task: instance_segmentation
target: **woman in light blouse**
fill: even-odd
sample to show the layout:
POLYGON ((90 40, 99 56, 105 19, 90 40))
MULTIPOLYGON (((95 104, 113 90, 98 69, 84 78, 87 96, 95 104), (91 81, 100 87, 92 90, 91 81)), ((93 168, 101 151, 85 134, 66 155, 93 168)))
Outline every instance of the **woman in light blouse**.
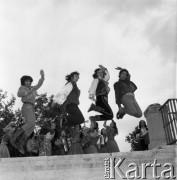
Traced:
POLYGON ((91 86, 89 90, 89 98, 93 101, 95 101, 95 105, 92 103, 91 107, 89 108, 88 112, 92 111, 96 111, 102 113, 102 115, 90 116, 90 120, 93 121, 100 121, 111 120, 113 117, 113 113, 108 103, 108 94, 110 90, 110 89, 108 86, 108 82, 110 78, 109 72, 108 71, 104 66, 100 65, 98 66, 101 68, 99 68, 94 71, 93 78, 94 78, 92 82, 91 86), (95 98, 96 96, 96 100, 95 98))
POLYGON ((54 98, 54 102, 60 104, 62 107, 64 113, 65 111, 67 115, 66 118, 68 122, 67 123, 68 126, 74 126, 82 124, 85 120, 82 113, 79 108, 78 106, 80 102, 79 101, 80 91, 77 86, 77 82, 79 79, 79 73, 77 72, 72 72, 72 73, 66 76, 67 83, 66 84, 59 92, 54 98))
POLYGON ((23 103, 22 110, 22 116, 24 117, 25 123, 22 127, 15 132, 11 139, 11 144, 16 148, 23 154, 24 154, 24 147, 26 144, 28 138, 34 130, 36 121, 35 112, 35 106, 34 108, 35 102, 36 92, 42 85, 44 81, 44 72, 42 69, 40 72, 41 77, 39 80, 37 85, 35 86, 31 86, 31 85, 33 81, 32 77, 28 76, 23 76, 21 79, 21 85, 18 91, 17 95, 19 98, 20 96, 23 103))

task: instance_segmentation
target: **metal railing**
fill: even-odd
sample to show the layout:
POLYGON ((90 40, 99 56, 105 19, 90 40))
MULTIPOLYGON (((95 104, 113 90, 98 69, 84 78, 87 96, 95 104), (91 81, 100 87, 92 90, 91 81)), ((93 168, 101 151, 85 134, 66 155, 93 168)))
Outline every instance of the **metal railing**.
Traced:
POLYGON ((175 144, 177 141, 177 99, 168 99, 161 107, 159 110, 161 112, 163 121, 163 125, 165 132, 166 137, 167 145, 175 144))

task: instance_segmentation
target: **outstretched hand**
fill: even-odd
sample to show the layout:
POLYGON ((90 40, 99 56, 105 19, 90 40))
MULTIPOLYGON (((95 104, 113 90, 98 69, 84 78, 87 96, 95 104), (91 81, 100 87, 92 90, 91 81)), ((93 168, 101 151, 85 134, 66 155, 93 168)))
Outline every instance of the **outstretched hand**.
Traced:
POLYGON ((103 65, 99 65, 99 66, 102 70, 106 70, 106 69, 103 65))
POLYGON ((122 68, 117 66, 115 69, 118 70, 122 70, 122 68))
POLYGON ((45 75, 43 70, 40 70, 40 75, 43 76, 45 75))

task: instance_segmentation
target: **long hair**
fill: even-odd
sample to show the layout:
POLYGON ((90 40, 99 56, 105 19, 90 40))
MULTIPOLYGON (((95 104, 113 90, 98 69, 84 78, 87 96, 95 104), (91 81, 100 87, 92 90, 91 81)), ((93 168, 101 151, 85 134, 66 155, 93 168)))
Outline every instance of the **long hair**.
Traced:
POLYGON ((126 80, 130 81, 130 78, 131 76, 128 70, 126 69, 121 69, 119 73, 119 77, 120 79, 120 75, 124 72, 128 73, 127 74, 127 79, 126 80))
POLYGON ((112 120, 112 122, 114 125, 113 129, 114 128, 116 132, 116 134, 117 136, 118 132, 117 126, 114 120, 112 120))
POLYGON ((99 126, 98 127, 98 122, 94 121, 94 128, 92 128, 98 132, 99 126))
MULTIPOLYGON (((97 72, 103 69, 99 68, 96 68, 98 69, 95 69, 94 74, 91 76, 95 79, 96 78, 98 78, 97 72)), ((103 76, 104 74, 103 78, 105 75, 106 75, 104 71, 103 72, 103 76)))
POLYGON ((21 84, 23 87, 25 85, 25 81, 29 80, 32 84, 33 80, 34 79, 30 76, 24 75, 26 76, 22 76, 21 80, 20 78, 21 84))
POLYGON ((141 129, 142 125, 141 127, 141 122, 144 122, 145 123, 144 126, 148 131, 148 128, 145 121, 144 120, 140 120, 139 125, 139 129, 141 129))
POLYGON ((79 72, 75 71, 71 73, 68 75, 66 75, 65 80, 69 82, 70 82, 72 77, 76 74, 77 75, 79 75, 79 72))

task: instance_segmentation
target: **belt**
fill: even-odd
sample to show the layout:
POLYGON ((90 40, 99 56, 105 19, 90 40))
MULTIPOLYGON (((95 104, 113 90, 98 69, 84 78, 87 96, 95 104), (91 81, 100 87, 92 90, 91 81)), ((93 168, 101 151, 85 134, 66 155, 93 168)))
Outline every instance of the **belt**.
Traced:
POLYGON ((30 102, 22 102, 25 104, 30 104, 34 106, 34 104, 30 102))

